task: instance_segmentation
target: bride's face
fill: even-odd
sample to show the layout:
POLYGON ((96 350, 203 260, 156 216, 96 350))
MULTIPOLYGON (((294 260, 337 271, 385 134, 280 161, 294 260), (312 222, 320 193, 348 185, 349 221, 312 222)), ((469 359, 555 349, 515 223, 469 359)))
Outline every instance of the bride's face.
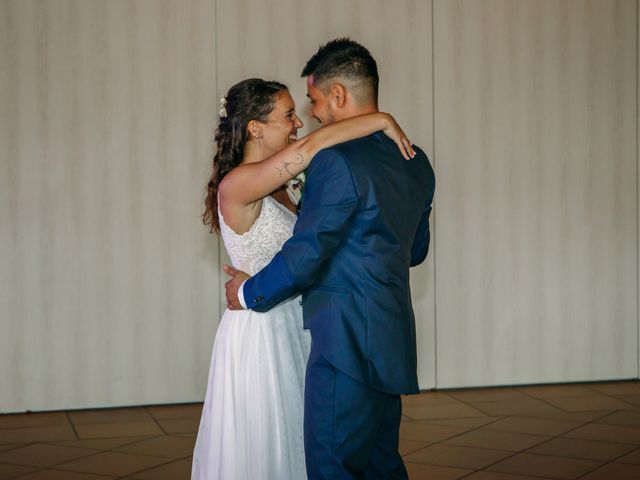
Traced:
POLYGON ((295 109, 295 104, 289 92, 284 90, 278 96, 274 104, 274 108, 269 115, 267 121, 263 126, 262 148, 267 150, 264 152, 269 155, 279 151, 297 140, 297 130, 303 126, 303 123, 297 115, 295 109))

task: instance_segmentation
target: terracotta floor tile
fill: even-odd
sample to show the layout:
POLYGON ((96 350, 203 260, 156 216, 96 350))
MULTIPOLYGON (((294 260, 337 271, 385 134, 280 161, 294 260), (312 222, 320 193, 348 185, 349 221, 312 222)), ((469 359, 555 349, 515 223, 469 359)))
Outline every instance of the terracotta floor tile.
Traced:
POLYGON ((632 395, 616 395, 615 397, 628 403, 637 406, 635 407, 640 407, 640 394, 636 394, 632 395))
POLYGON ((465 447, 450 445, 436 444, 406 456, 404 458, 406 462, 419 463, 434 465, 473 469, 481 469, 514 454, 511 452, 485 449, 465 447))
POLYGON ((636 480, 640 479, 640 466, 636 465, 628 465, 616 463, 609 463, 579 479, 582 480, 636 480))
POLYGON ((192 461, 190 457, 189 459, 184 459, 177 461, 135 474, 130 478, 138 480, 165 480, 188 479, 191 472, 191 465, 192 461))
POLYGON ((548 456, 528 454, 521 453, 509 458, 489 467, 488 470, 519 475, 526 475, 562 479, 574 479, 598 467, 602 463, 592 461, 548 456))
POLYGON ((515 416, 502 419, 485 426, 484 429, 491 430, 545 435, 554 436, 560 435, 578 427, 583 424, 580 422, 572 422, 568 421, 526 417, 519 417, 515 416))
POLYGON ((637 449, 622 457, 617 459, 616 460, 617 463, 624 463, 640 465, 640 448, 637 449))
POLYGON ((640 395, 640 382, 635 381, 633 382, 616 382, 612 383, 590 384, 590 387, 602 393, 609 395, 640 395))
POLYGON ((69 423, 67 416, 64 412, 51 412, 49 413, 30 413, 16 414, 0 415, 0 429, 9 428, 23 428, 38 427, 53 426, 68 425, 69 423))
POLYGON ((125 446, 117 448, 114 451, 137 454, 142 454, 172 458, 181 458, 192 454, 195 444, 195 439, 173 436, 162 436, 138 442, 125 446))
POLYGON ((525 398, 520 400, 501 401, 491 402, 471 402, 472 406, 488 415, 495 416, 524 415, 524 416, 537 415, 546 415, 563 413, 563 411, 542 401, 531 398, 525 398))
POLYGON ((597 396, 574 398, 558 398, 560 397, 546 399, 547 402, 566 411, 586 411, 609 410, 614 410, 635 409, 636 407, 616 398, 605 395, 595 395, 597 396))
POLYGON ((0 463, 14 464, 27 466, 40 467, 48 467, 91 455, 99 452, 99 450, 92 450, 45 444, 33 444, 27 446, 5 452, 0 453, 0 463))
POLYGON ((413 463, 405 463, 409 477, 409 480, 455 480, 471 473, 474 470, 429 465, 413 463))
POLYGON ((17 448, 19 448, 26 445, 21 443, 19 444, 4 444, 0 445, 0 452, 1 452, 14 449, 17 448))
POLYGON ((464 477, 465 480, 548 480, 547 477, 539 477, 541 476, 534 477, 523 475, 515 475, 503 473, 486 471, 478 471, 467 477, 464 477))
POLYGON ((103 452, 96 455, 56 466, 55 470, 82 472, 115 476, 119 476, 130 475, 140 471, 149 469, 168 462, 168 458, 155 457, 143 455, 136 455, 114 452, 103 452))
POLYGON ((468 431, 468 428, 458 427, 451 427, 427 424, 423 423, 402 423, 400 427, 400 438, 404 439, 424 442, 429 443, 436 443, 468 431))
POLYGON ((156 438, 149 436, 133 436, 131 437, 122 437, 98 439, 88 439, 54 442, 54 444, 58 445, 82 448, 85 448, 101 450, 109 450, 126 445, 151 438, 156 438))
MULTIPOLYGON (((467 390, 430 391, 402 398, 405 414, 402 418, 400 447, 412 479, 524 480, 569 478, 573 475, 590 480, 623 480, 640 476, 640 382, 619 382, 607 384, 558 385, 467 390)), ((200 419, 202 403, 193 404, 76 411, 46 413, 0 416, 0 480, 18 475, 20 480, 115 480, 188 479, 193 448, 200 419), (77 438, 72 426, 72 421, 81 439, 77 438), (36 471, 35 466, 46 469, 36 471)))
POLYGON ((35 468, 23 466, 16 465, 12 465, 0 464, 0 480, 12 479, 19 475, 27 474, 36 470, 35 468))
POLYGON ((640 445, 640 427, 630 426, 595 424, 589 424, 569 432, 564 435, 565 437, 586 439, 591 440, 597 440, 616 443, 624 443, 640 445))
POLYGON ((611 461, 635 449, 634 445, 567 438, 556 438, 528 450, 527 453, 584 459, 598 461, 611 461))
POLYGON ((76 430, 80 439, 108 438, 134 436, 142 436, 163 435, 162 431, 153 420, 138 422, 125 422, 98 424, 92 424, 76 425, 76 430))
POLYGON ((69 418, 74 425, 111 423, 124 422, 131 422, 152 421, 152 417, 146 409, 140 407, 138 408, 127 408, 107 409, 79 411, 69 412, 69 418))
POLYGON ((147 410, 157 419, 171 419, 200 418, 203 406, 202 402, 197 404, 177 405, 163 406, 147 407, 147 410))
POLYGON ((404 414, 413 420, 420 419, 453 418, 476 417, 482 417, 485 413, 460 402, 454 403, 439 404, 427 405, 421 405, 409 406, 403 409, 404 414))
POLYGON ((162 420, 158 419, 158 422, 161 426, 164 431, 168 434, 191 433, 195 433, 198 431, 200 420, 199 418, 186 418, 184 419, 170 419, 162 420))
POLYGON ((85 473, 51 470, 40 470, 40 471, 24 476, 19 477, 19 480, 109 480, 117 478, 115 477, 85 473))
POLYGON ((0 444, 28 443, 57 441, 68 440, 72 440, 77 438, 70 424, 65 425, 23 428, 0 429, 0 444))
POLYGON ((401 396, 403 408, 408 406, 425 405, 433 405, 453 403, 459 403, 456 399, 446 393, 438 392, 424 392, 424 393, 413 395, 405 395, 401 396))
POLYGON ((597 392, 597 391, 583 385, 543 385, 539 386, 522 387, 517 390, 539 399, 558 398, 574 398, 594 396, 597 392))
POLYGON ((611 411, 595 411, 591 412, 571 412, 549 413, 544 414, 540 413, 534 414, 526 414, 521 416, 535 418, 544 418, 554 420, 568 421, 584 423, 593 421, 611 414, 611 411))
POLYGON ((426 447, 431 443, 412 440, 403 439, 401 438, 399 442, 399 447, 398 452, 403 456, 414 452, 426 447))
POLYGON ((485 389, 476 389, 452 391, 447 392, 453 397, 464 402, 483 402, 504 401, 508 401, 528 399, 529 397, 523 393, 513 388, 487 388, 485 389))
POLYGON ((472 417, 456 419, 439 419, 421 420, 413 421, 417 423, 423 423, 432 425, 436 425, 458 427, 462 427, 468 429, 474 429, 491 424, 502 419, 502 417, 494 417, 485 416, 481 417, 472 417))
POLYGON ((615 412, 603 418, 598 419, 595 423, 603 424, 618 425, 636 426, 640 426, 640 411, 623 410, 615 412))
POLYGON ((443 443, 454 445, 502 450, 506 450, 516 452, 522 451, 539 444, 549 439, 548 436, 533 435, 524 433, 502 432, 482 429, 478 429, 455 437, 447 440, 443 443))

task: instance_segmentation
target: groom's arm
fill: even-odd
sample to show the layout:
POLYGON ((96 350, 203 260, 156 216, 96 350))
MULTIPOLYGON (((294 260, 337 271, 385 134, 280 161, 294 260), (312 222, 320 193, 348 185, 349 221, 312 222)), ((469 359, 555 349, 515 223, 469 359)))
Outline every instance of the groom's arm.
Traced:
POLYGON ((428 252, 430 241, 429 219, 431 211, 431 203, 424 210, 413 241, 411 252, 411 260, 410 267, 416 266, 422 263, 426 257, 428 252))
POLYGON ((269 310, 284 300, 313 285, 325 261, 330 258, 342 241, 357 207, 357 194, 350 170, 344 157, 338 152, 332 149, 326 149, 318 153, 307 170, 303 207, 299 214, 293 235, 283 246, 268 265, 244 283, 243 294, 247 307, 260 312, 269 310))
POLYGON ((425 259, 428 253, 430 241, 430 217, 432 210, 432 205, 434 196, 435 184, 435 176, 432 168, 426 155, 420 149, 418 159, 425 162, 426 172, 426 176, 424 179, 424 190, 428 195, 426 199, 419 224, 415 234, 411 250, 411 267, 421 264, 425 259))

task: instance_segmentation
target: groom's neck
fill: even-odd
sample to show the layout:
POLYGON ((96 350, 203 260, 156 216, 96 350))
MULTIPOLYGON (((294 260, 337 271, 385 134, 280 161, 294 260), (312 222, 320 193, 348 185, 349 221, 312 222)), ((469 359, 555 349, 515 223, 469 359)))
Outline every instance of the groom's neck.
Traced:
POLYGON ((353 104, 348 107, 344 107, 334 114, 335 121, 343 120, 357 116, 371 113, 375 113, 379 111, 377 104, 371 103, 364 105, 359 105, 353 104))

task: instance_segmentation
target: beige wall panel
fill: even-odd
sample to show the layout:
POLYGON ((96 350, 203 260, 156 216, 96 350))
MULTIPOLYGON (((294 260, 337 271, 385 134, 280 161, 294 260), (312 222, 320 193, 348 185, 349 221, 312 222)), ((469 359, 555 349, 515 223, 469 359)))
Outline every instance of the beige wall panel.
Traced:
POLYGON ((208 173, 215 100, 213 0, 108 0, 1 0, 0 5, 0 151, 0 221, 0 374, 0 412, 187 401, 203 397, 218 304, 217 241, 200 223, 203 184, 208 173))
POLYGON ((437 370, 439 387, 510 384, 628 378, 638 376, 636 145, 636 1, 502 0, 436 0, 434 5, 435 145, 438 162, 437 297, 437 370))
MULTIPOLYGON (((224 93, 234 83, 244 78, 255 76, 280 80, 289 85, 305 124, 304 132, 317 127, 317 122, 308 117, 305 83, 299 76, 306 61, 320 45, 339 36, 349 36, 367 46, 377 60, 381 77, 380 106, 382 110, 392 112, 403 126, 413 141, 423 147, 429 156, 432 152, 432 96, 431 1, 417 0, 403 0, 391 2, 382 0, 334 0, 323 2, 311 0, 283 0, 264 2, 245 0, 218 0, 216 25, 218 78, 219 93, 224 93)), ((434 385, 434 319, 433 254, 435 250, 433 246, 426 265, 413 270, 412 281, 418 331, 420 384, 424 388, 434 385)))

